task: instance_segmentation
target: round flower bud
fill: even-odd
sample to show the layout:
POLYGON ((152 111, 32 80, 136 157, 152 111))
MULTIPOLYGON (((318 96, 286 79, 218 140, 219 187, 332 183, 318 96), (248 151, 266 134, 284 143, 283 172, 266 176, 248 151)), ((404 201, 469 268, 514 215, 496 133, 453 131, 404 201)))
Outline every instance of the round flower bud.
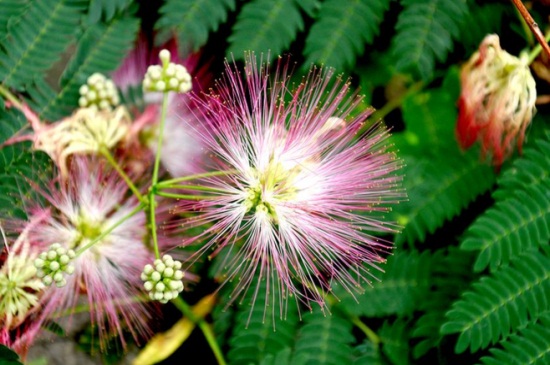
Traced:
POLYGON ((48 251, 41 253, 38 258, 34 260, 34 265, 37 269, 37 276, 42 279, 43 283, 48 286, 55 282, 56 286, 59 287, 66 285, 66 280, 63 274, 72 274, 74 271, 74 266, 69 263, 77 256, 73 250, 68 250, 57 243, 51 245, 48 251))
POLYGON ((156 300, 165 303, 175 298, 184 288, 182 280, 183 276, 183 272, 180 270, 182 266, 181 262, 172 259, 171 255, 165 255, 161 258, 154 261, 153 265, 145 265, 141 277, 144 283, 144 289, 149 292, 149 296, 152 300, 156 300))
POLYGON ((101 110, 110 110, 121 102, 116 87, 112 80, 99 73, 94 73, 87 79, 87 83, 83 85, 79 88, 79 94, 81 95, 79 99, 79 107, 94 107, 101 110))
POLYGON ((143 83, 143 87, 144 91, 163 92, 172 92, 182 93, 190 91, 192 87, 191 81, 191 77, 187 70, 184 66, 169 61, 171 57, 169 50, 164 49, 160 51, 159 56, 162 65, 153 65, 149 66, 145 75, 143 83))

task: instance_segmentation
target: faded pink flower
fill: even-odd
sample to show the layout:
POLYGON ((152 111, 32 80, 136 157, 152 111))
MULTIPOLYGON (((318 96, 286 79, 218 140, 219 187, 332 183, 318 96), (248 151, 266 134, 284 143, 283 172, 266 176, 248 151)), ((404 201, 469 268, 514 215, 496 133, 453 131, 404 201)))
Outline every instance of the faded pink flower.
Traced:
MULTIPOLYGON (((162 166, 173 176, 181 176, 202 170, 202 162, 204 155, 204 149, 197 137, 184 121, 192 119, 192 114, 186 106, 189 102, 189 94, 170 93, 164 133, 161 160, 162 166)), ((159 64, 159 50, 166 49, 172 54, 172 62, 183 65, 191 74, 193 78, 193 87, 196 91, 200 90, 208 84, 210 80, 205 68, 198 68, 199 54, 194 54, 184 59, 179 57, 178 47, 174 38, 159 47, 152 47, 144 36, 140 35, 137 40, 134 48, 125 59, 120 67, 111 76, 124 95, 128 96, 137 88, 141 89, 143 80, 149 66, 159 64)), ((160 118, 160 106, 162 99, 162 93, 155 93, 149 92, 144 95, 145 109, 141 112, 133 110, 138 117, 131 128, 130 136, 134 142, 144 143, 150 151, 150 156, 155 155, 157 148, 157 131, 160 118)), ((130 154, 143 156, 148 154, 134 150, 130 154)), ((152 156, 148 160, 153 161, 152 156)))
MULTIPOLYGON (((37 245, 32 245, 29 239, 29 232, 48 215, 44 214, 35 216, 25 224, 24 228, 10 231, 19 231, 19 235, 13 244, 6 242, 0 260, 0 343, 11 348, 24 358, 30 345, 40 331, 43 320, 39 315, 41 308, 40 298, 44 286, 42 282, 36 275, 36 270, 33 265, 33 261, 44 248, 37 245)), ((3 227, 0 227, 2 238, 6 240, 3 227)))
POLYGON ((361 291, 360 285, 373 275, 369 270, 384 262, 384 255, 392 248, 390 243, 374 236, 374 232, 388 233, 394 230, 394 225, 384 221, 382 213, 389 209, 388 205, 402 199, 402 193, 397 187, 399 180, 394 174, 401 164, 388 149, 388 133, 380 123, 373 123, 365 133, 360 133, 373 109, 359 109, 362 98, 349 94, 350 84, 333 75, 335 71, 312 68, 307 76, 293 90, 287 62, 280 60, 272 78, 267 63, 258 65, 255 56, 248 54, 243 73, 226 63, 226 73, 213 92, 205 100, 195 97, 194 101, 200 105, 206 126, 200 130, 204 143, 213 151, 215 164, 212 171, 228 171, 225 175, 212 175, 195 181, 199 185, 213 189, 212 196, 197 202, 182 201, 178 210, 196 215, 181 222, 184 229, 206 225, 204 232, 197 237, 187 240, 186 245, 204 238, 204 243, 196 255, 214 250, 213 257, 224 247, 232 247, 236 254, 223 262, 225 279, 236 283, 233 299, 250 289, 256 294, 261 280, 267 281, 267 293, 278 291, 285 302, 291 297, 308 305, 313 301, 324 307, 324 294, 332 290, 335 281, 350 291, 361 291))
MULTIPOLYGON (((70 312, 78 303, 83 294, 90 307, 91 322, 98 326, 102 341, 114 335, 122 335, 125 330, 131 332, 138 341, 143 336, 150 334, 149 325, 152 307, 137 298, 145 294, 142 288, 143 284, 140 277, 143 266, 155 259, 149 246, 146 217, 144 211, 138 209, 139 203, 133 195, 128 198, 128 187, 122 179, 99 160, 79 158, 74 158, 70 167, 68 180, 51 186, 43 195, 49 203, 49 208, 35 208, 31 215, 49 213, 48 217, 36 225, 29 234, 30 240, 36 245, 47 248, 56 242, 66 249, 73 249, 78 254, 71 263, 75 272, 65 277, 67 284, 60 288, 53 285, 45 290, 41 301, 45 318, 63 311, 70 312), (80 250, 92 241, 98 239, 97 243, 79 254, 80 250), (116 223, 133 212, 138 212, 121 223, 116 223)), ((161 236, 159 243, 162 251, 173 242, 161 236)))
POLYGON ((484 38, 478 50, 462 68, 461 73, 461 84, 462 90, 458 104, 459 108, 458 122, 456 128, 457 139, 461 147, 465 149, 471 147, 477 140, 481 143, 483 156, 489 153, 495 166, 501 166, 503 161, 514 152, 514 142, 521 151, 526 129, 533 117, 535 111, 536 91, 536 85, 527 63, 526 59, 513 56, 501 49, 498 35, 489 35, 484 38))

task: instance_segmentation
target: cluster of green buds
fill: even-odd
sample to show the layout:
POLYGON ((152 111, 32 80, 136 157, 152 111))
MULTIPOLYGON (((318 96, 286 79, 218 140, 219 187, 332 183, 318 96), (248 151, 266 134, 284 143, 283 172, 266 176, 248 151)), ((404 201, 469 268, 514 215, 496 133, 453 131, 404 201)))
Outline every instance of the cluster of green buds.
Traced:
POLYGON ((152 65, 148 67, 143 83, 143 87, 145 91, 162 92, 172 91, 178 93, 185 93, 191 90, 192 86, 191 76, 185 67, 170 61, 171 55, 169 51, 165 49, 160 51, 159 55, 162 65, 152 65))
POLYGON ((114 82, 103 75, 99 73, 95 73, 87 78, 87 83, 81 86, 79 90, 80 95, 79 102, 79 107, 88 107, 97 108, 100 110, 110 110, 120 104, 120 100, 118 92, 114 82))
POLYGON ((67 284, 64 275, 65 273, 71 275, 74 271, 74 266, 69 263, 76 257, 75 252, 70 249, 68 250, 57 243, 51 245, 48 251, 41 253, 38 258, 35 258, 34 265, 37 269, 37 276, 42 279, 43 283, 48 286, 55 282, 57 287, 62 287, 67 284))
POLYGON ((183 264, 179 261, 175 260, 169 255, 165 255, 160 259, 156 259, 152 265, 148 264, 144 267, 141 278, 144 282, 144 287, 149 293, 151 299, 165 303, 177 297, 178 295, 184 288, 182 280, 184 273, 180 270, 183 264))

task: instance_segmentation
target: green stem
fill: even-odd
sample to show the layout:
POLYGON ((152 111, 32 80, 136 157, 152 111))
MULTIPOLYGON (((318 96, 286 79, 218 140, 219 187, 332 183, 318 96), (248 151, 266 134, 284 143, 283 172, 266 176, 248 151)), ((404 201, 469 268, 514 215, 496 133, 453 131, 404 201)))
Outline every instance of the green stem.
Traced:
POLYGON ((215 171, 203 173, 196 174, 183 177, 180 177, 163 181, 157 184, 157 187, 162 188, 169 187, 180 182, 188 181, 196 179, 205 178, 215 176, 219 176, 231 174, 237 172, 237 170, 227 170, 223 171, 215 171))
POLYGON ((6 88, 2 85, 0 85, 0 95, 2 95, 5 99, 9 101, 16 107, 21 110, 23 106, 21 102, 6 88))
MULTIPOLYGON (((530 65, 536 58, 541 52, 543 49, 541 44, 539 42, 529 53, 527 57, 527 65, 530 65)), ((548 42, 550 41, 550 32, 548 32, 545 36, 545 41, 548 42)))
POLYGON ((192 200, 201 200, 213 198, 212 196, 204 195, 189 195, 181 194, 169 193, 161 191, 155 194, 164 197, 177 199, 192 200))
POLYGON ((131 180, 114 158, 107 148, 103 147, 100 151, 101 153, 124 180, 130 189, 139 200, 140 202, 145 203, 145 199, 131 180))
POLYGON ((167 109, 168 102, 168 98, 169 92, 163 92, 163 98, 161 110, 160 124, 158 130, 157 149, 155 157, 154 167, 151 187, 156 187, 158 181, 158 177, 159 173, 161 152, 162 147, 165 124, 167 109))
POLYGON ((356 316, 351 316, 352 323, 360 329, 374 345, 378 345, 381 341, 378 335, 365 324, 356 316))
MULTIPOLYGON (((175 184, 171 185, 164 185, 160 186, 161 188, 166 189, 173 189, 192 190, 199 191, 214 192, 227 193, 227 190, 211 187, 196 185, 188 185, 175 184)), ((159 186, 160 184, 156 185, 159 186)))
POLYGON ((219 365, 226 365, 222 352, 215 338, 215 336, 211 327, 204 319, 196 316, 193 312, 191 308, 180 296, 172 300, 172 302, 180 311, 200 328, 204 335, 217 360, 219 365))
POLYGON ((156 259, 160 259, 160 254, 158 246, 158 242, 156 224, 156 216, 155 212, 156 208, 155 192, 154 189, 151 189, 148 196, 149 198, 149 205, 148 209, 149 215, 149 223, 152 241, 153 241, 153 247, 156 259))
POLYGON ((169 92, 164 92, 161 110, 160 124, 158 130, 157 148, 155 158, 153 173, 151 185, 148 196, 149 207, 149 223, 155 256, 158 260, 160 258, 160 254, 158 246, 158 242, 156 220, 156 198, 158 182, 158 178, 160 165, 160 161, 163 139, 167 109, 169 92))
MULTIPOLYGON (((405 98, 421 90, 423 86, 423 82, 420 81, 415 83, 405 92, 399 97, 390 100, 381 108, 375 111, 369 118, 370 119, 376 121, 382 120, 384 118, 392 111, 397 108, 401 106, 405 98)), ((361 136, 365 132, 371 127, 371 123, 366 123, 359 131, 356 135, 361 136)))
POLYGON ((144 208, 144 204, 142 203, 137 206, 134 210, 116 222, 110 227, 104 231, 98 236, 76 252, 76 256, 80 255, 95 244, 101 240, 126 221, 144 208))

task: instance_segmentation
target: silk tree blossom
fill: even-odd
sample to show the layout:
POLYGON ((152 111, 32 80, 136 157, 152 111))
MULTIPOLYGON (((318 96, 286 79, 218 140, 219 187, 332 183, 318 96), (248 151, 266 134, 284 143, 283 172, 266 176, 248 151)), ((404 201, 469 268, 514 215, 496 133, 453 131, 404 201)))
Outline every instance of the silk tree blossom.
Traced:
POLYGON ((210 196, 197 202, 181 201, 178 211, 196 214, 180 223, 183 229, 206 225, 203 234, 184 242, 191 245, 201 238, 204 243, 196 255, 213 250, 212 257, 225 247, 231 247, 236 254, 223 262, 223 277, 236 283, 233 299, 251 289, 256 294, 261 280, 267 281, 267 292, 279 291, 283 302, 291 297, 308 305, 315 301, 324 308, 325 293, 332 291, 335 281, 351 292, 361 292, 362 283, 369 282, 373 275, 370 270, 385 262, 385 254, 391 250, 391 243, 372 234, 393 232, 396 227, 381 216, 391 204, 401 200, 403 194, 398 187, 400 178, 395 174, 402 163, 388 149, 388 133, 380 123, 367 124, 367 118, 373 111, 369 108, 352 115, 360 106, 362 98, 350 92, 350 84, 334 76, 334 71, 313 68, 300 84, 292 88, 287 62, 280 60, 272 78, 267 64, 258 65, 255 56, 247 55, 242 81, 239 69, 226 63, 226 74, 206 100, 196 99, 206 123, 200 131, 205 144, 213 151, 214 171, 222 171, 197 180, 197 185, 215 192, 210 196))
POLYGON ((462 68, 461 73, 461 84, 462 90, 459 101, 459 115, 456 129, 458 140, 462 148, 470 148, 477 140, 481 142, 483 155, 490 154, 494 165, 500 166, 506 158, 513 153, 515 142, 521 152, 526 129, 532 120, 535 110, 536 94, 536 85, 529 68, 527 57, 518 58, 501 49, 498 35, 489 35, 484 38, 478 50, 462 68))
MULTIPOLYGON (((35 214, 49 213, 48 217, 35 226, 29 235, 32 242, 51 251, 52 245, 76 252, 76 257, 70 258, 71 275, 64 275, 64 285, 59 288, 53 285, 45 290, 41 301, 46 318, 57 312, 70 311, 79 301, 82 294, 88 300, 92 323, 98 325, 102 341, 113 335, 121 335, 127 329, 138 339, 149 333, 148 321, 151 315, 151 306, 144 303, 137 298, 144 295, 140 274, 144 265, 154 260, 154 255, 148 246, 148 236, 146 217, 136 198, 128 193, 128 187, 116 172, 109 170, 100 160, 80 158, 74 158, 71 165, 69 179, 54 186, 42 193, 49 203, 49 208, 36 208, 35 214)), ((159 245, 164 250, 171 241, 161 235, 159 245)))
POLYGON ((37 275, 37 271, 31 262, 36 259, 43 248, 38 245, 32 245, 29 239, 29 231, 48 215, 39 213, 26 223, 24 227, 13 244, 8 244, 2 228, 1 232, 6 243, 0 266, 0 343, 14 349, 20 356, 24 357, 28 348, 40 330, 42 323, 37 314, 41 309, 40 297, 44 285, 37 275))
MULTIPOLYGON (((203 161, 205 156, 204 147, 199 139, 188 125, 193 116, 191 111, 186 107, 189 103, 189 95, 185 93, 170 93, 167 110, 161 155, 161 163, 171 176, 181 176, 202 171, 203 161)), ((172 63, 182 66, 193 76, 193 89, 197 91, 206 87, 211 82, 206 67, 198 67, 199 54, 193 54, 185 58, 179 57, 178 45, 175 40, 171 40, 159 47, 151 47, 144 36, 140 36, 136 41, 135 46, 112 76, 113 80, 127 99, 131 99, 130 95, 135 94, 137 89, 141 91, 144 78, 150 66, 154 66, 162 63, 158 55, 163 48, 170 52, 172 63)), ((160 120, 160 104, 162 100, 162 92, 145 92, 143 96, 144 104, 141 111, 136 108, 131 110, 136 117, 130 129, 129 140, 132 144, 126 148, 132 156, 138 156, 137 161, 133 161, 136 171, 145 169, 139 160, 153 161, 152 155, 156 154, 157 148, 158 125, 160 120), (144 146, 146 151, 141 151, 144 146)))

